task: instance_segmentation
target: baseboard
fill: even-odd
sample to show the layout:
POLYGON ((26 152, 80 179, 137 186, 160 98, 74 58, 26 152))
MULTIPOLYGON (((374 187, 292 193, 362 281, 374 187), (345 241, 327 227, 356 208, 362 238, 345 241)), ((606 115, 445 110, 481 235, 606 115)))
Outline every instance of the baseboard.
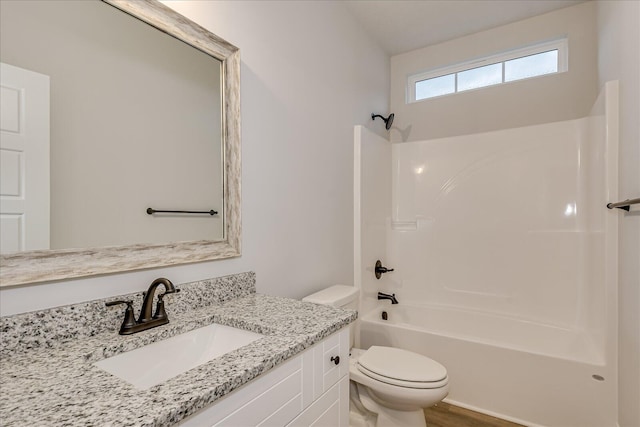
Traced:
POLYGON ((471 405, 454 400, 453 399, 445 398, 443 401, 449 404, 467 409, 487 415, 505 420, 511 422, 523 425, 529 427, 549 427, 545 426, 520 419, 492 411, 491 411, 471 405))

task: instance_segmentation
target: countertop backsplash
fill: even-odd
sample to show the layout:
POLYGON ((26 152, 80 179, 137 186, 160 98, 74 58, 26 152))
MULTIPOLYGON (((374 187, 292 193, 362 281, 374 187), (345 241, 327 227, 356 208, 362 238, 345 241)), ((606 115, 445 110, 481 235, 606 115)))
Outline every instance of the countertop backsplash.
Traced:
MULTIPOLYGON (((0 317, 0 354, 14 353, 16 351, 45 347, 52 348, 73 339, 84 337, 91 337, 107 331, 118 331, 123 319, 125 306, 106 307, 105 302, 117 300, 133 300, 136 319, 143 301, 143 291, 135 293, 111 297, 92 301, 10 316, 0 317)), ((232 275, 182 284, 173 284, 181 292, 167 295, 164 299, 169 319, 178 314, 250 295, 255 293, 256 276, 254 272, 245 272, 232 275)), ((161 285, 156 291, 156 295, 165 292, 161 285)), ((146 290, 150 283, 140 285, 141 289, 146 290)))

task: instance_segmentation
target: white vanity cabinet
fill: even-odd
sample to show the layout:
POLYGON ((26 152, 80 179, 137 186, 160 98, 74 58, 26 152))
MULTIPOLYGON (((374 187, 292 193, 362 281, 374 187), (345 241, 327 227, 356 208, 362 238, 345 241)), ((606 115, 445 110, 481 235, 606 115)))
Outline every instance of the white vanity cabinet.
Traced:
POLYGON ((349 414, 349 328, 345 327, 291 359, 276 367, 179 423, 182 427, 227 426, 312 426, 347 427, 349 414))

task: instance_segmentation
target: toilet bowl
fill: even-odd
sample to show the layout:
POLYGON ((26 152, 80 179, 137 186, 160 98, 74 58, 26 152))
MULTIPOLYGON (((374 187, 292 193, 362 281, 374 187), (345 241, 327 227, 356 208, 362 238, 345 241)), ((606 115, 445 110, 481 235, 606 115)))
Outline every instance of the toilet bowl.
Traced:
POLYGON ((401 349, 389 347, 373 346, 367 350, 352 349, 350 359, 349 379, 356 383, 360 402, 367 410, 377 414, 376 427, 399 426, 426 426, 423 409, 432 406, 446 397, 449 387, 446 369, 440 364, 422 355, 401 349))
MULTIPOLYGON (((398 426, 415 427, 426 427, 423 409, 438 403, 448 394, 449 386, 446 368, 439 363, 425 356, 399 348, 379 346, 373 346, 366 350, 351 348, 349 364, 351 412, 350 417, 350 426, 385 427, 398 426)), ((357 298, 358 290, 350 286, 336 285, 304 298, 304 301, 344 308, 357 308, 357 298)))

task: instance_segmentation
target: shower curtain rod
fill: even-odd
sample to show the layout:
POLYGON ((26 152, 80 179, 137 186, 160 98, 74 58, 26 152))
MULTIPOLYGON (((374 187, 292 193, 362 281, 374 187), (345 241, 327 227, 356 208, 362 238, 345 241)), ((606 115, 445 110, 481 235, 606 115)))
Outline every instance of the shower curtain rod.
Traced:
POLYGON ((620 202, 614 203, 608 203, 606 208, 611 209, 615 208, 622 209, 628 211, 630 210, 630 205, 636 204, 640 203, 640 198, 637 198, 633 199, 628 199, 620 202))

